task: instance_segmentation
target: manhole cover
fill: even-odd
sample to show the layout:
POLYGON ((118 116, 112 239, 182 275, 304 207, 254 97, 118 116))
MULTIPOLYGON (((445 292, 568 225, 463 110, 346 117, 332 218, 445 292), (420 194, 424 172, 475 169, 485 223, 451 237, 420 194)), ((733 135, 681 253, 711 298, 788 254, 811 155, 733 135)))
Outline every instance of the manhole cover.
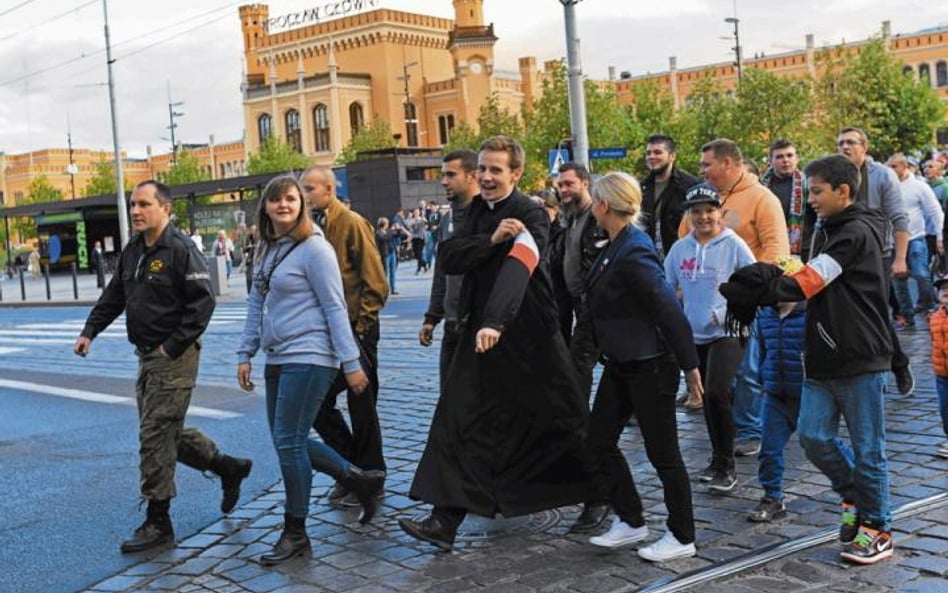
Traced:
MULTIPOLYGON (((544 532, 556 525, 563 519, 559 509, 553 509, 519 517, 490 519, 473 514, 469 514, 457 531, 457 542, 473 542, 490 539, 495 540, 501 538, 530 533, 544 532)), ((420 513, 412 518, 416 520, 421 520, 427 517, 427 513, 420 513)))

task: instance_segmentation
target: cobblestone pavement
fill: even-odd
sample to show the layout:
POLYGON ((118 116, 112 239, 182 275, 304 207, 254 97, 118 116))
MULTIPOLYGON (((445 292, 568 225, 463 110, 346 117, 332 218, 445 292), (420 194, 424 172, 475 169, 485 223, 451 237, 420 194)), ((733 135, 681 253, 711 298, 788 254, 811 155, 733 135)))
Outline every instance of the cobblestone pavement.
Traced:
MULTIPOLYGON (((317 476, 307 530, 313 541, 313 554, 274 568, 262 567, 256 559, 278 539, 282 518, 282 484, 276 483, 268 492, 169 550, 142 556, 142 563, 90 587, 87 592, 143 591, 291 593, 310 591, 369 593, 404 591, 507 593, 552 592, 597 593, 656 589, 667 580, 836 526, 838 502, 826 479, 807 463, 795 439, 788 445, 787 494, 789 517, 773 524, 751 524, 745 517, 759 497, 755 459, 739 458, 739 487, 727 496, 714 496, 693 481, 699 556, 660 565, 645 563, 629 548, 607 551, 588 544, 585 537, 566 533, 579 508, 569 507, 517 519, 490 521, 473 517, 463 524, 455 553, 443 554, 404 535, 395 524, 398 517, 423 515, 427 509, 406 497, 437 397, 437 348, 421 349, 416 340, 428 279, 404 276, 397 299, 413 302, 418 315, 385 320, 380 351, 382 387, 379 403, 389 469, 383 510, 370 526, 359 526, 356 512, 329 508, 325 496, 330 484, 326 476, 317 476)), ((888 396, 888 448, 893 508, 941 494, 941 505, 896 521, 896 557, 871 567, 852 567, 839 563, 836 542, 810 547, 749 570, 691 587, 704 593, 852 591, 942 593, 948 589, 948 461, 932 455, 941 435, 925 331, 902 334, 903 344, 912 357, 918 378, 916 396, 888 396)), ((653 539, 663 530, 665 511, 657 478, 646 460, 637 429, 630 426, 621 440, 644 500, 653 539)), ((709 444, 701 415, 679 412, 681 446, 690 472, 696 475, 706 464, 709 444)), ((687 590, 667 585, 662 591, 687 590)))

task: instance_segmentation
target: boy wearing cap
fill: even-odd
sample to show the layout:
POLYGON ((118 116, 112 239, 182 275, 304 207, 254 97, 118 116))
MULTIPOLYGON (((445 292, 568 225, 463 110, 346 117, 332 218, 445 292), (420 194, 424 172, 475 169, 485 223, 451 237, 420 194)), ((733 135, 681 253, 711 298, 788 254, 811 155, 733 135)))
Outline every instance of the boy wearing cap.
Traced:
POLYGON ((941 419, 946 440, 939 444, 935 452, 937 456, 948 459, 948 276, 942 276, 936 280, 935 285, 937 291, 938 305, 930 318, 929 324, 931 339, 931 350, 941 419))
POLYGON ((717 289, 736 270, 754 262, 755 258, 747 244, 732 230, 723 225, 720 195, 708 184, 700 184, 688 190, 683 203, 692 231, 672 245, 664 261, 666 278, 682 297, 685 314, 692 328, 699 357, 701 375, 704 379, 704 403, 689 398, 685 407, 703 408, 712 450, 711 464, 698 475, 700 480, 707 483, 712 492, 723 493, 731 491, 737 484, 734 451, 735 428, 732 413, 731 384, 743 357, 744 347, 737 338, 728 336, 724 325, 727 302, 717 289))
POLYGON ((883 389, 890 366, 893 347, 888 325, 887 285, 882 256, 886 221, 882 213, 854 200, 861 182, 858 168, 845 158, 837 154, 812 161, 805 169, 810 189, 810 202, 823 224, 815 232, 812 257, 802 271, 786 277, 779 267, 760 262, 739 271, 720 289, 728 300, 728 321, 745 328, 753 318, 756 306, 786 301, 807 300, 804 368, 805 372, 798 425, 799 438, 809 460, 828 477, 834 490, 842 497, 842 521, 839 537, 846 545, 841 558, 860 564, 871 564, 893 555, 886 446, 883 389), (840 415, 846 420, 855 460, 847 458, 837 444, 840 415))

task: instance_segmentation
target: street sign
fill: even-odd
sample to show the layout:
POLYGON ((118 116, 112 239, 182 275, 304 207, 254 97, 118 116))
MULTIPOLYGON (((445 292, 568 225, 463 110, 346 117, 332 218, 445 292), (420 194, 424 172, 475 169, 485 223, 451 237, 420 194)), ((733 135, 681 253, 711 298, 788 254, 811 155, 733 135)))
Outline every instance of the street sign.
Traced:
POLYGON ((550 176, 556 177, 559 173, 559 168, 569 160, 568 150, 564 148, 565 149, 551 149, 548 151, 550 176))
POLYGON ((609 148, 591 148, 589 151, 589 159, 619 159, 626 158, 627 154, 627 149, 623 147, 613 147, 609 148))

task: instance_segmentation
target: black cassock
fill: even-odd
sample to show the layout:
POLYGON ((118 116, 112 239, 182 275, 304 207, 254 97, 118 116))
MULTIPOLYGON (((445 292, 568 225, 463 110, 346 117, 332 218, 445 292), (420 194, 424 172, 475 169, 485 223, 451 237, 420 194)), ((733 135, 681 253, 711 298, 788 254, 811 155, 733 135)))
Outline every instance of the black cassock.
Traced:
POLYGON ((463 324, 462 336, 437 405, 425 451, 419 463, 409 496, 442 507, 459 507, 489 518, 498 513, 510 517, 581 502, 586 498, 588 487, 587 465, 584 461, 584 441, 588 410, 587 394, 582 394, 575 377, 566 344, 560 332, 549 276, 543 265, 531 269, 512 241, 491 246, 490 237, 503 218, 517 218, 525 224, 540 254, 546 248, 550 221, 542 208, 516 191, 492 208, 478 196, 474 199, 463 230, 439 246, 439 256, 447 274, 464 274, 460 312, 463 324), (475 353, 475 334, 485 326, 502 331, 498 344, 485 354, 475 353))

